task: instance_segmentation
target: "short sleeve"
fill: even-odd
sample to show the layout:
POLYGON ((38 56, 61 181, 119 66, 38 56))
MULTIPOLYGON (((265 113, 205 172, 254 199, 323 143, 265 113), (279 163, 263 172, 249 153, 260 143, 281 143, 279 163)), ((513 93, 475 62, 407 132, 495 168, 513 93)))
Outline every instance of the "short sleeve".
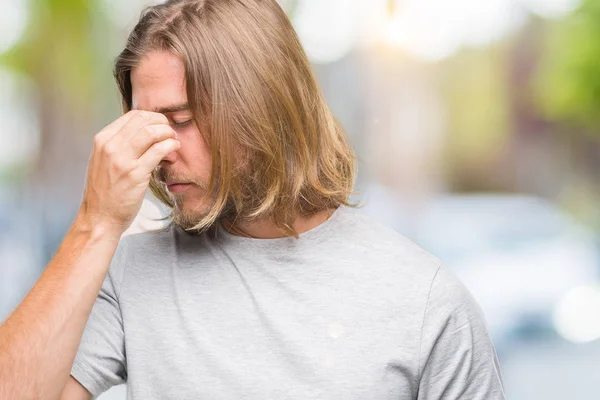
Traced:
POLYGON ((113 259, 100 291, 87 322, 84 331, 71 371, 71 375, 94 396, 98 396, 113 386, 124 383, 126 379, 126 365, 123 322, 118 297, 118 292, 122 277, 124 264, 124 247, 121 241, 113 259))
POLYGON ((420 356, 420 379, 418 400, 456 400, 460 399, 479 400, 504 400, 505 396, 497 356, 480 308, 467 290, 458 279, 443 267, 440 267, 432 283, 423 321, 420 356))

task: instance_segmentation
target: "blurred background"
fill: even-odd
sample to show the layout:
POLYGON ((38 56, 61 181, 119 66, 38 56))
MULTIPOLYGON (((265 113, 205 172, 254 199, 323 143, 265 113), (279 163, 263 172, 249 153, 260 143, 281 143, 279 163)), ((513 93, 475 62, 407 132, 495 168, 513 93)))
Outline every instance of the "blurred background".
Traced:
MULTIPOLYGON (((328 102, 350 137, 359 158, 358 197, 365 206, 361 210, 386 223, 440 258, 462 279, 481 304, 499 353, 508 397, 514 400, 600 399, 600 51, 600 0, 279 0, 298 31, 328 102)), ((79 206, 93 135, 120 114, 120 103, 111 73, 112 64, 143 7, 153 2, 141 0, 0 0, 0 320, 4 320, 29 290, 60 243, 79 206)), ((161 211, 150 196, 130 233, 150 227, 147 219, 161 211)), ((116 388, 101 397, 105 400, 125 399, 125 387, 116 388)))

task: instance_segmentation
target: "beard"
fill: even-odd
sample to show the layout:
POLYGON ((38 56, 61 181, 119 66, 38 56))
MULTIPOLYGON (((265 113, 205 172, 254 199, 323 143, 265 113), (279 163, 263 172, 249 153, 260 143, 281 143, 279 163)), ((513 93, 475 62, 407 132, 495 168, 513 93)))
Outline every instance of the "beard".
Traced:
POLYGON ((173 200, 172 219, 175 224, 184 230, 196 234, 201 233, 213 228, 224 219, 235 221, 238 217, 234 203, 232 199, 228 199, 225 204, 212 224, 201 229, 194 228, 204 219, 205 219, 215 206, 216 202, 216 195, 209 196, 206 193, 201 199, 197 199, 198 204, 192 207, 188 205, 184 205, 184 194, 169 194, 173 200))
MULTIPOLYGON (((192 207, 184 205, 184 194, 170 194, 174 204, 173 211, 173 222, 178 226, 184 230, 189 231, 189 230, 194 231, 194 228, 207 216, 214 205, 214 200, 210 201, 208 197, 203 200, 198 199, 198 205, 192 207)), ((195 229, 199 232, 201 230, 195 229)))
POLYGON ((173 203, 172 214, 172 219, 175 224, 186 231, 193 230, 209 213, 215 202, 213 198, 207 194, 207 185, 198 180, 184 174, 177 173, 166 168, 158 166, 154 171, 153 174, 156 181, 164 185, 168 182, 178 182, 189 183, 193 185, 192 190, 200 192, 194 200, 189 193, 171 193, 164 187, 166 193, 173 203))
POLYGON ((179 227, 184 230, 194 234, 198 234, 212 228, 224 218, 235 220, 237 216, 232 199, 227 199, 223 208, 212 224, 198 230, 196 226, 208 216, 212 212, 217 201, 217 194, 219 178, 217 180, 213 193, 208 193, 208 185, 198 180, 182 174, 177 174, 172 171, 161 167, 157 167, 154 172, 154 179, 164 184, 167 182, 180 182, 191 183, 193 186, 192 190, 199 192, 194 198, 190 192, 174 193, 165 190, 168 195, 171 199, 173 204, 172 213, 172 222, 179 227))

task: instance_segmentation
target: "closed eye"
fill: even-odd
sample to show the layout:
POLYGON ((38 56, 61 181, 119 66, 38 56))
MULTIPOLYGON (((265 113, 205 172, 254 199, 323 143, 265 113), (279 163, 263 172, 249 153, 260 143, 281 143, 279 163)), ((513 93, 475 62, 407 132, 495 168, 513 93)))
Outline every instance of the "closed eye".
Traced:
POLYGON ((173 121, 172 126, 176 128, 184 128, 188 126, 192 123, 192 122, 191 118, 190 120, 182 122, 177 122, 173 121))

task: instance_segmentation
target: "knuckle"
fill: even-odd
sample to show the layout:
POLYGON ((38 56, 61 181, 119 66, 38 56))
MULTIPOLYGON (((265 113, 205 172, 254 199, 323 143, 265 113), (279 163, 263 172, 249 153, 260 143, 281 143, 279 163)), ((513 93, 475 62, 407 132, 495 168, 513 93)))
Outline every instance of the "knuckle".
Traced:
POLYGON ((107 155, 112 155, 116 153, 116 146, 114 145, 115 144, 110 142, 103 146, 103 152, 107 155))
POLYGON ((137 115, 138 117, 139 118, 145 121, 151 120, 150 119, 150 115, 147 111, 141 110, 139 110, 137 115))
POLYGON ((128 178, 133 179, 136 177, 136 168, 135 168, 132 166, 128 166, 128 167, 123 169, 124 174, 125 174, 128 178))
POLYGON ((135 109, 130 111, 126 114, 128 116, 127 120, 134 120, 138 118, 141 118, 140 113, 142 111, 135 109))
POLYGON ((122 175, 124 174, 127 175, 131 172, 131 167, 130 163, 126 162, 123 160, 115 160, 112 165, 114 171, 122 175))
POLYGON ((112 171, 117 172, 115 173, 119 174, 124 171, 124 167, 123 163, 122 163, 117 160, 115 160, 110 164, 111 166, 112 171))
POLYGON ((127 174, 130 179, 134 181, 138 181, 143 179, 146 174, 141 171, 141 166, 139 162, 140 161, 138 161, 133 168, 130 169, 127 174))
POLYGON ((153 138, 159 135, 160 133, 158 127, 151 125, 149 125, 142 128, 144 134, 145 134, 153 138))
POLYGON ((93 146, 96 148, 101 148, 103 143, 102 137, 100 133, 99 133, 95 135, 93 139, 93 146))

